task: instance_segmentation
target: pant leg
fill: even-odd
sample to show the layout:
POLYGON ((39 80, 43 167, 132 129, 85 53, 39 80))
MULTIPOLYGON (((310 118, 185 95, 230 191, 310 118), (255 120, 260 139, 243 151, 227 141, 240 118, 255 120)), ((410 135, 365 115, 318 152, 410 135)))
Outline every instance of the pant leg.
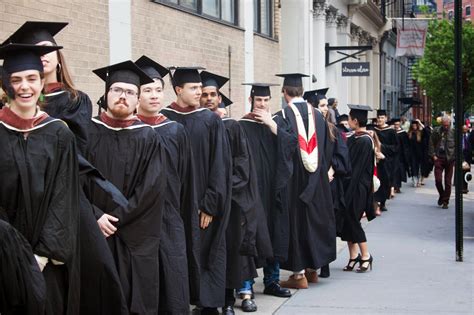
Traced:
POLYGON ((455 160, 449 161, 445 160, 445 164, 444 183, 445 189, 443 199, 444 202, 449 203, 452 187, 452 181, 454 170, 454 166, 455 160))
POLYGON ((435 162, 434 160, 434 167, 435 183, 440 199, 442 199, 444 195, 444 190, 442 181, 443 179, 443 167, 442 158, 437 158, 435 162))
POLYGON ((236 291, 238 292, 236 292, 238 295, 243 294, 241 295, 246 294, 251 295, 252 293, 252 286, 254 282, 253 279, 251 280, 245 280, 243 283, 241 288, 236 291))
POLYGON ((268 263, 266 267, 263 268, 264 273, 264 277, 263 281, 266 288, 268 286, 272 283, 275 282, 279 282, 280 271, 280 267, 279 262, 274 261, 276 262, 268 263))
POLYGON ((234 289, 230 288, 226 288, 225 297, 225 306, 234 306, 235 302, 234 289))

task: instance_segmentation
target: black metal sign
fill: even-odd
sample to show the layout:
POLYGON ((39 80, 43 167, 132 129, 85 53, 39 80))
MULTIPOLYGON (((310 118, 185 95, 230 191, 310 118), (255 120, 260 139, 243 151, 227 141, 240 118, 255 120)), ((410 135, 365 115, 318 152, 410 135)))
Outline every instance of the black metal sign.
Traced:
POLYGON ((370 76, 370 63, 368 62, 358 62, 344 63, 343 61, 342 66, 342 76, 370 76))

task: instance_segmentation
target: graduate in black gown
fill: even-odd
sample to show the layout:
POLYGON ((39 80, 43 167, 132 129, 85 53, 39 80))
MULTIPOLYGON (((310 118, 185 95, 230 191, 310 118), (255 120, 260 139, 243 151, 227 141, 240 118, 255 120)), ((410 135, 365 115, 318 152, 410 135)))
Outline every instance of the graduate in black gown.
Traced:
POLYGON ((303 99, 303 92, 302 77, 308 76, 296 73, 277 75, 285 78, 282 89, 283 96, 288 105, 280 113, 291 126, 294 133, 298 136, 299 144, 297 152, 293 157, 293 175, 289 184, 289 205, 290 239, 288 259, 281 267, 294 272, 287 281, 280 283, 284 287, 301 289, 308 288, 308 282, 318 282, 316 269, 328 264, 336 259, 336 226, 328 174, 330 162, 326 158, 327 149, 330 142, 327 125, 322 114, 303 99))
MULTIPOLYGON (((254 258, 258 256, 256 243, 258 222, 258 211, 263 211, 259 200, 255 166, 250 155, 247 137, 239 123, 233 119, 225 117, 225 111, 219 110, 221 104, 229 106, 233 102, 220 92, 221 87, 227 82, 227 78, 203 70, 201 74, 203 86, 203 92, 201 96, 201 107, 207 108, 223 119, 226 129, 232 156, 232 176, 231 180, 232 194, 231 211, 226 235, 227 245, 226 296, 226 300, 222 314, 234 314, 233 306, 235 302, 234 289, 240 289, 244 281, 250 281, 257 277, 256 266, 254 258)), ((252 297, 252 290, 238 290, 238 294, 242 301, 242 309, 246 312, 252 312, 257 310, 257 306, 252 297)))
POLYGON ((422 144, 423 150, 422 149, 421 170, 421 177, 420 184, 424 186, 424 179, 428 177, 433 170, 434 164, 433 160, 432 159, 429 154, 429 151, 430 139, 433 129, 429 124, 424 124, 426 128, 423 128, 422 144))
POLYGON ((397 164, 395 169, 394 178, 395 185, 394 186, 396 194, 401 192, 402 182, 407 182, 407 176, 411 175, 409 162, 410 160, 410 149, 408 136, 406 131, 401 128, 401 124, 400 119, 394 119, 393 122, 394 129, 397 134, 398 145, 399 143, 398 159, 397 164))
POLYGON ((398 143, 395 130, 387 124, 387 116, 385 110, 377 110, 377 125, 373 129, 376 133, 381 144, 381 152, 386 157, 377 164, 377 170, 381 185, 375 194, 375 199, 378 203, 381 211, 387 211, 386 204, 386 200, 390 198, 391 192, 394 182, 395 158, 399 149, 398 148, 398 143))
POLYGON ((159 248, 166 179, 166 165, 164 144, 151 127, 140 121, 134 114, 138 101, 140 85, 154 82, 130 60, 121 63, 95 70, 95 74, 105 81, 106 91, 103 104, 105 111, 93 119, 89 131, 89 138, 86 158, 128 198, 128 206, 118 206, 110 200, 106 193, 93 183, 89 183, 88 195, 94 206, 94 213, 100 228, 106 237, 114 258, 129 311, 135 314, 156 314, 158 310, 159 282, 159 248))
POLYGON ((419 120, 413 120, 410 125, 407 138, 408 136, 410 151, 410 165, 412 180, 413 187, 421 187, 421 180, 422 176, 421 171, 421 167, 423 155, 423 131, 424 127, 419 120))
POLYGON ((8 222, 24 236, 30 245, 44 277, 46 286, 46 314, 79 314, 80 281, 79 274, 79 225, 78 194, 79 190, 77 152, 73 134, 61 120, 53 118, 39 109, 38 102, 44 82, 41 78, 43 74, 43 66, 39 56, 61 48, 57 46, 44 46, 9 44, 0 48, 0 58, 4 59, 2 81, 2 88, 9 97, 9 101, 0 111, 0 145, 3 149, 0 158, 0 177, 2 181, 0 188, 0 217, 8 222))
POLYGON ((226 272, 226 231, 230 213, 231 187, 229 183, 231 176, 231 155, 225 129, 222 120, 208 109, 200 108, 200 99, 202 92, 201 78, 198 71, 199 67, 187 68, 183 67, 175 70, 172 79, 173 87, 178 99, 160 112, 172 120, 180 123, 185 127, 190 140, 194 162, 196 192, 197 196, 200 219, 201 236, 200 269, 200 297, 197 309, 203 314, 218 314, 217 308, 223 306, 225 302, 226 272))
MULTIPOLYGON (((81 280, 81 314, 122 314, 127 312, 125 301, 112 255, 94 217, 91 204, 81 188, 79 194, 80 224, 81 280)), ((75 88, 67 67, 64 55, 59 50, 40 56, 43 63, 45 80, 43 110, 52 117, 63 120, 75 135, 78 154, 84 155, 88 138, 88 132, 92 116, 92 104, 87 94, 75 88)), ((54 36, 69 23, 37 21, 37 22, 27 21, 4 42, 12 41, 26 44, 43 45, 57 45, 54 36)), ((88 178, 103 183, 102 187, 113 195, 117 195, 126 202, 126 200, 112 184, 104 179, 84 158, 79 158, 79 173, 82 183, 87 182, 88 178)))
POLYGON ((348 138, 347 143, 352 172, 345 184, 345 197, 346 211, 344 212, 343 223, 341 233, 341 239, 348 242, 348 246, 350 257, 348 264, 344 267, 343 271, 352 271, 358 262, 360 265, 356 271, 361 272, 367 271, 369 267, 372 268, 373 255, 369 254, 366 236, 360 222, 364 212, 365 212, 369 221, 375 218, 375 214, 373 202, 373 179, 376 154, 374 141, 370 133, 367 132, 366 128, 368 112, 371 108, 365 105, 348 105, 351 110, 349 114, 349 122, 350 126, 354 131, 348 138))
POLYGON ((169 119, 159 112, 163 107, 164 91, 164 78, 170 71, 146 56, 142 56, 135 63, 155 81, 141 86, 137 118, 150 125, 165 143, 167 162, 166 176, 167 186, 160 239, 159 255, 160 259, 160 293, 159 314, 189 314, 189 303, 196 304, 199 298, 199 242, 200 238, 199 221, 194 179, 194 171, 191 147, 188 137, 183 125, 169 119))
MULTIPOLYGON (((336 221, 336 234, 340 237, 341 225, 337 218, 343 217, 346 206, 345 201, 344 188, 343 186, 345 177, 351 172, 351 164, 349 158, 348 149, 346 145, 346 140, 343 136, 342 132, 330 121, 329 103, 325 95, 328 89, 324 89, 305 92, 303 98, 314 107, 320 110, 323 115, 328 127, 329 141, 325 152, 327 161, 329 162, 329 168, 328 175, 330 183, 334 210, 336 221)), ((329 264, 321 267, 319 277, 326 278, 330 276, 329 264)), ((338 119, 342 116, 339 114, 338 119)))
MULTIPOLYGON (((271 115, 270 104, 271 95, 269 86, 275 84, 261 83, 244 83, 252 86, 249 98, 251 105, 251 112, 245 115, 239 122, 247 137, 251 156, 256 166, 259 194, 265 214, 266 221, 273 250, 272 258, 266 260, 263 270, 264 274, 264 294, 280 297, 291 297, 291 291, 280 286, 280 263, 286 261, 288 256, 289 236, 289 224, 288 213, 289 209, 288 190, 288 184, 293 172, 292 158, 297 144, 297 139, 291 128, 281 116, 271 115)), ((253 281, 245 281, 241 290, 251 291, 253 281)), ((259 238, 257 234, 257 242, 259 238)))

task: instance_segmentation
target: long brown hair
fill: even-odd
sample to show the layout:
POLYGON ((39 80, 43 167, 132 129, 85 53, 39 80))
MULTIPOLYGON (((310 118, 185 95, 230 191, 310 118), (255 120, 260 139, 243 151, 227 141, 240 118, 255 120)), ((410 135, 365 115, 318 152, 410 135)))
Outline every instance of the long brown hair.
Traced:
POLYGON ((74 99, 78 96, 78 92, 74 85, 70 74, 66 63, 65 58, 61 51, 57 50, 58 62, 58 66, 56 70, 57 73, 57 77, 58 81, 62 83, 65 90, 67 91, 71 94, 73 99, 74 99))
POLYGON ((422 139, 422 129, 420 125, 417 121, 413 121, 410 125, 410 127, 408 133, 409 138, 411 139, 413 133, 416 132, 416 141, 419 143, 421 143, 422 139), (412 126, 414 125, 415 123, 417 126, 417 130, 414 130, 412 126))

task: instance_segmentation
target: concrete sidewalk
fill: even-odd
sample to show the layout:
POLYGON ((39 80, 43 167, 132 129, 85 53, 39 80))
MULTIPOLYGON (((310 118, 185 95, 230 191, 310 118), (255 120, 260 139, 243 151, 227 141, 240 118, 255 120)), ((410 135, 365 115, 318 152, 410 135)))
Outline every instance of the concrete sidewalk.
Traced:
MULTIPOLYGON (((339 254, 337 260, 331 264, 331 278, 321 279, 318 284, 310 284, 310 289, 295 291, 293 296, 288 300, 262 295, 261 278, 257 280, 256 299, 259 309, 255 314, 431 314, 474 314, 474 191, 464 196, 464 262, 455 262, 455 214, 453 197, 450 203, 450 208, 446 210, 437 206, 437 195, 432 175, 421 188, 414 188, 409 185, 404 186, 401 193, 387 203, 388 211, 365 226, 369 249, 374 258, 373 270, 363 274, 342 271, 348 260, 347 248, 339 242, 339 254)), ((281 279, 286 279, 289 273, 283 271, 281 279)), ((239 299, 236 305, 236 313, 244 314, 238 308, 239 299)))

